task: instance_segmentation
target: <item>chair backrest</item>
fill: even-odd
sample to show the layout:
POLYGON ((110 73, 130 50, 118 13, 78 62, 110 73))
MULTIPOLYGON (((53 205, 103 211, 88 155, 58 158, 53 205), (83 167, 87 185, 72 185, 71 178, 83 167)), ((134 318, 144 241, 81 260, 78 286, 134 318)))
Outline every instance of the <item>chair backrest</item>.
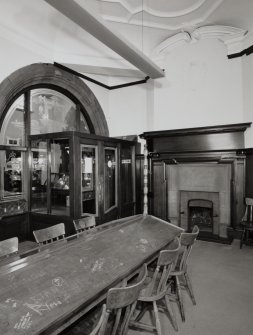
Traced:
POLYGON ((192 249, 192 247, 199 233, 199 229, 198 226, 195 225, 191 233, 182 233, 180 237, 181 247, 180 253, 177 264, 176 268, 180 271, 186 271, 187 263, 188 258, 192 249))
POLYGON ((0 257, 8 257, 10 255, 18 252, 18 238, 16 237, 15 237, 1 241, 0 242, 0 257))
POLYGON ((250 223, 253 224, 253 198, 245 198, 245 201, 246 207, 244 215, 241 221, 244 222, 250 223))
POLYGON ((73 221, 73 222, 76 233, 80 233, 86 230, 88 230, 94 228, 95 228, 96 224, 95 217, 93 216, 87 216, 80 219, 74 220, 73 221))
POLYGON ((101 324, 100 328, 98 332, 91 333, 91 335, 97 334, 102 335, 106 334, 106 328, 108 320, 110 314, 114 311, 116 312, 115 320, 114 322, 112 332, 111 330, 110 335, 115 335, 116 333, 120 335, 125 335, 127 332, 129 323, 132 315, 135 309, 136 303, 145 280, 147 275, 147 267, 145 263, 140 272, 136 283, 124 287, 114 288, 110 288, 107 294, 106 305, 106 311, 101 324))
POLYGON ((174 249, 164 250, 160 251, 160 253, 157 262, 156 268, 153 274, 152 279, 150 283, 145 291, 145 295, 149 297, 158 296, 162 297, 166 293, 167 289, 167 283, 171 272, 174 268, 180 251, 180 242, 178 238, 176 238, 173 243, 174 249))
POLYGON ((60 239, 65 239, 65 227, 64 223, 60 223, 53 226, 46 228, 34 231, 33 232, 36 242, 40 245, 50 243, 56 240, 56 241, 60 239))

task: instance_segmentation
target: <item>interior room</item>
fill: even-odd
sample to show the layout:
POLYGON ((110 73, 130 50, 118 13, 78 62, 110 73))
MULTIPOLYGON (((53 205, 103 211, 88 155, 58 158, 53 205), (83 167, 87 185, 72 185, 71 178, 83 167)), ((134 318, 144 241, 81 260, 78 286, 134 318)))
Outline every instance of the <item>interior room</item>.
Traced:
POLYGON ((152 334, 252 335, 251 314, 253 303, 252 277, 253 248, 253 1, 249 0, 32 0, 0 0, 0 174, 0 334, 131 335, 152 334))

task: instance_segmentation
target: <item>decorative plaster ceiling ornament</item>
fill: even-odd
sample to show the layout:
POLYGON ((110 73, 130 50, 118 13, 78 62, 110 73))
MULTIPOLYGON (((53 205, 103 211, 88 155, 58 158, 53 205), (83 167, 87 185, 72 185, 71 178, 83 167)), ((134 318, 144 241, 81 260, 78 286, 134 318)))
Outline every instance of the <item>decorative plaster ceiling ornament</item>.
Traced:
POLYGON ((239 52, 243 49, 243 42, 247 33, 246 30, 229 26, 215 25, 211 26, 205 26, 197 28, 191 32, 182 32, 170 37, 155 47, 150 58, 155 59, 160 59, 170 52, 172 50, 182 44, 195 42, 203 39, 207 39, 214 38, 219 40, 223 42, 227 46, 228 54, 239 52))
POLYGON ((161 10, 157 10, 152 8, 152 1, 148 4, 144 2, 143 7, 142 5, 142 1, 136 1, 135 2, 136 6, 131 5, 127 0, 99 0, 100 2, 115 3, 120 4, 123 8, 129 12, 129 17, 130 19, 133 15, 141 13, 142 11, 153 16, 155 16, 163 18, 172 18, 181 16, 189 14, 200 8, 207 0, 198 0, 190 6, 180 10, 173 11, 169 11, 165 9, 161 10), (136 3, 140 2, 140 5, 136 3))
POLYGON ((101 4, 100 9, 100 14, 105 20, 115 22, 160 29, 173 30, 177 30, 184 27, 182 21, 186 20, 189 25, 199 25, 205 21, 221 4, 225 0, 191 0, 191 4, 189 6, 189 0, 182 1, 166 2, 158 0, 154 1, 144 1, 142 5, 142 0, 95 0, 101 4), (178 9, 174 10, 176 6, 178 9))

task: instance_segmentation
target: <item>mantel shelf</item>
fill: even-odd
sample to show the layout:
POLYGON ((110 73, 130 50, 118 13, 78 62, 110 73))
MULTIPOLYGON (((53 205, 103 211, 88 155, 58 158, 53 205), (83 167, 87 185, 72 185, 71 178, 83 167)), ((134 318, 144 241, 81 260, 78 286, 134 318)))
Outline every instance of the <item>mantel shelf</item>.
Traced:
POLYGON ((167 130, 157 131, 145 132, 140 135, 140 137, 146 139, 158 137, 164 137, 181 136, 192 135, 209 134, 226 133, 239 132, 243 132, 248 128, 251 126, 251 122, 247 122, 249 123, 241 123, 233 124, 221 125, 213 126, 201 127, 189 128, 177 129, 167 130))

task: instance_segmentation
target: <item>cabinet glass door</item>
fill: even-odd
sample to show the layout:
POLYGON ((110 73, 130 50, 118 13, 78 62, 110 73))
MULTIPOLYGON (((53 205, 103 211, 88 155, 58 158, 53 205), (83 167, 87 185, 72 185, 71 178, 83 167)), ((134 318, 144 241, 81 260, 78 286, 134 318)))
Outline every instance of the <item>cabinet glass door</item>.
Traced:
POLYGON ((97 147, 90 145, 81 145, 81 209, 82 215, 86 213, 92 214, 96 215, 98 211, 98 206, 96 196, 96 188, 97 182, 96 178, 97 174, 97 147))
POLYGON ((40 213, 47 214, 48 210, 47 201, 47 193, 48 175, 47 171, 48 167, 48 149, 46 140, 36 140, 31 142, 31 211, 40 213))
POLYGON ((51 210, 51 214, 58 215, 69 215, 70 210, 69 181, 69 139, 55 139, 50 141, 51 156, 50 177, 51 184, 50 182, 51 210))
POLYGON ((116 186, 117 168, 116 153, 116 149, 114 148, 105 148, 104 151, 105 155, 104 176, 104 211, 107 212, 117 206, 117 197, 116 186))

